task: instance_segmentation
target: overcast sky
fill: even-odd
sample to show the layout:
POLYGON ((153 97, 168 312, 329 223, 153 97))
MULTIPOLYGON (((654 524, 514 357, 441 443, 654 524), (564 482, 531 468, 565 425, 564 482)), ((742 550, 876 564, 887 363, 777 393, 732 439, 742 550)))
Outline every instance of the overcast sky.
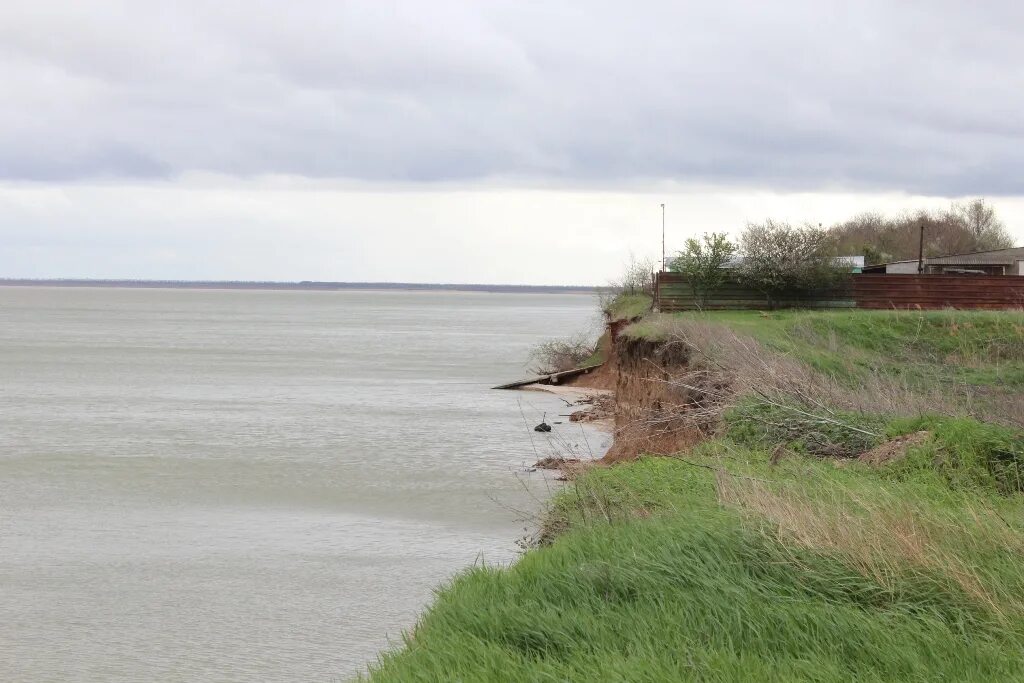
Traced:
POLYGON ((0 0, 0 277, 97 277, 547 283, 602 283, 630 256, 659 255, 661 201, 668 205, 669 248, 706 229, 739 231, 746 221, 771 217, 828 224, 860 211, 940 207, 961 196, 989 197, 1016 237, 1024 242, 1024 47, 1019 40, 1024 4, 1013 2, 615 2, 356 1, 236 2, 17 2, 0 0))

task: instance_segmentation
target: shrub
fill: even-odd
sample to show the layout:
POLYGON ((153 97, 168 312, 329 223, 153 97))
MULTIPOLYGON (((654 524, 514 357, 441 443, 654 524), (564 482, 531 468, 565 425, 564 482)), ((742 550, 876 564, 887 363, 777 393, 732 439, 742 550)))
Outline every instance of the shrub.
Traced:
POLYGON ((632 297, 636 296, 651 297, 654 292, 654 274, 656 270, 660 270, 654 260, 650 258, 636 258, 632 254, 621 276, 608 282, 607 286, 600 289, 598 293, 598 303, 603 313, 610 316, 610 312, 616 301, 624 297, 632 297))
POLYGON ((573 369, 595 354, 595 344, 583 332, 570 337, 561 339, 554 339, 542 342, 533 348, 530 353, 530 359, 533 364, 531 371, 540 375, 546 375, 573 369))

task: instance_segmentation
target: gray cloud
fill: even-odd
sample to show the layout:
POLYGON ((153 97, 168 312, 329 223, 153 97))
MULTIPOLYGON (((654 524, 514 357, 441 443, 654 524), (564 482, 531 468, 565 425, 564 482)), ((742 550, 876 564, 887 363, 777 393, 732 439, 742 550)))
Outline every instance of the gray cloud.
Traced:
POLYGON ((171 177, 194 170, 241 176, 277 174, 384 181, 428 181, 506 178, 561 182, 671 180, 766 186, 778 189, 886 189, 935 194, 1020 194, 1024 188, 1024 50, 1016 34, 1024 16, 1020 3, 892 2, 687 3, 525 2, 280 2, 76 3, 36 1, 0 7, 0 178, 38 180, 171 177))

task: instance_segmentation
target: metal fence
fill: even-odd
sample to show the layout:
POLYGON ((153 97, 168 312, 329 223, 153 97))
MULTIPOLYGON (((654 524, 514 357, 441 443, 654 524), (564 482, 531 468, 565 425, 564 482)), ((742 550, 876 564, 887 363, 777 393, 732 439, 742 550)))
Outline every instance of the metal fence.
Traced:
POLYGON ((1024 277, 1006 276, 853 274, 847 285, 839 289, 781 296, 770 299, 763 293, 730 280, 712 292, 696 293, 683 275, 677 273, 663 272, 657 274, 655 304, 661 311, 791 308, 934 309, 944 308, 977 309, 1003 309, 1024 307, 1024 277))
POLYGON ((904 309, 913 308, 1004 309, 1024 307, 1024 276, 944 275, 933 274, 917 275, 861 274, 853 277, 851 283, 852 294, 858 308, 878 309, 899 308, 904 309))

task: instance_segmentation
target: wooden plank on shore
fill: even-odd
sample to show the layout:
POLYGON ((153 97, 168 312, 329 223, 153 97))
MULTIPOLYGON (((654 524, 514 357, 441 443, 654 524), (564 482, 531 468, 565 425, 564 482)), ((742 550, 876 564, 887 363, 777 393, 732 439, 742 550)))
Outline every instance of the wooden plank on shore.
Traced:
POLYGON ((596 364, 528 379, 520 380, 493 387, 493 389, 515 389, 535 384, 556 385, 564 381, 589 372, 603 365, 603 363, 596 364))

